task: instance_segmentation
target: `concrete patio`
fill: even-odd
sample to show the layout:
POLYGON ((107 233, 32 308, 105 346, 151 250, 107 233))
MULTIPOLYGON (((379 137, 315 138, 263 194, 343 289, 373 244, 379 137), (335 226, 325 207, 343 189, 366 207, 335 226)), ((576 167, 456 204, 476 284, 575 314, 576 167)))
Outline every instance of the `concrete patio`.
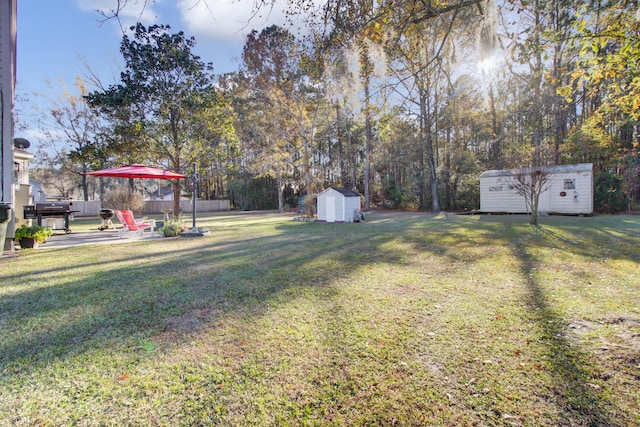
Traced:
POLYGON ((120 238, 116 230, 105 230, 103 231, 87 231, 73 232, 68 234, 58 231, 48 238, 47 242, 39 245, 39 247, 35 250, 59 248, 92 244, 114 244, 155 239, 161 239, 162 235, 156 231, 153 238, 150 233, 146 232, 141 236, 131 232, 127 237, 120 238))

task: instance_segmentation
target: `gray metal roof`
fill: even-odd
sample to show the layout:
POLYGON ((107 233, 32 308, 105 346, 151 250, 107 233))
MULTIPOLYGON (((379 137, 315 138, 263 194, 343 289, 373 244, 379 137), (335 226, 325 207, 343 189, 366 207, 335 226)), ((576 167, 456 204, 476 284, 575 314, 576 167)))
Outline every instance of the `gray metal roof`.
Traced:
POLYGON ((326 191, 330 189, 338 192, 342 194, 343 196, 348 197, 360 197, 361 195, 355 191, 344 188, 336 188, 332 187, 328 189, 324 191, 326 191))

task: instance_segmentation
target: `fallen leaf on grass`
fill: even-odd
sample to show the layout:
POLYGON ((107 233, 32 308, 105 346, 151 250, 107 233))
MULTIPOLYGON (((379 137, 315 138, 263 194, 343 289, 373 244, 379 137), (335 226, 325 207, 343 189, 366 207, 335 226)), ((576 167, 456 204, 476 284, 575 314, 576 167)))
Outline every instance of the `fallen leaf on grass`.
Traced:
POLYGON ((130 375, 125 373, 126 374, 123 374, 117 378, 117 381, 124 381, 130 378, 130 375))
POLYGON ((495 318, 499 320, 505 319, 505 316, 503 315, 496 315, 495 318))

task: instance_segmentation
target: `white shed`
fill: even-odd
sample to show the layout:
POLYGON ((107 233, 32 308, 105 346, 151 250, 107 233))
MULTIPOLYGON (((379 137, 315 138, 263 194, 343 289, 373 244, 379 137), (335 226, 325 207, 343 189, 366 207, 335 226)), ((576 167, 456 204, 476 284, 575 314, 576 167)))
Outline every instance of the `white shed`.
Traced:
MULTIPOLYGON (((549 177, 539 199, 539 212, 565 214, 593 214, 593 167, 591 163, 581 164, 552 166, 544 168, 549 177)), ((480 211, 487 213, 528 213, 523 196, 517 194, 514 185, 517 175, 523 171, 522 169, 513 169, 511 170, 492 170, 483 172, 480 177, 480 211)))
POLYGON ((317 196, 317 220, 320 222, 354 222, 354 217, 356 212, 360 211, 360 194, 351 190, 343 188, 328 188, 317 196))

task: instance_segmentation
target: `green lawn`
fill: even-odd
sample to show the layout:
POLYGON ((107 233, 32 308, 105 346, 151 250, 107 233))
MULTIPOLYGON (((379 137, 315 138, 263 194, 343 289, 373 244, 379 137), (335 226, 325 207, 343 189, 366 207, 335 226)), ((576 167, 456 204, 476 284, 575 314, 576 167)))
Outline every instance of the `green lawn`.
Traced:
POLYGON ((525 216, 468 216, 372 212, 364 224, 327 224, 296 222, 291 215, 244 213, 200 215, 197 225, 210 227, 210 236, 70 248, 21 251, 18 257, 0 259, 0 425, 23 426, 95 425, 184 426, 347 426, 479 426, 640 426, 640 216, 542 217, 540 227, 530 227, 525 216))

